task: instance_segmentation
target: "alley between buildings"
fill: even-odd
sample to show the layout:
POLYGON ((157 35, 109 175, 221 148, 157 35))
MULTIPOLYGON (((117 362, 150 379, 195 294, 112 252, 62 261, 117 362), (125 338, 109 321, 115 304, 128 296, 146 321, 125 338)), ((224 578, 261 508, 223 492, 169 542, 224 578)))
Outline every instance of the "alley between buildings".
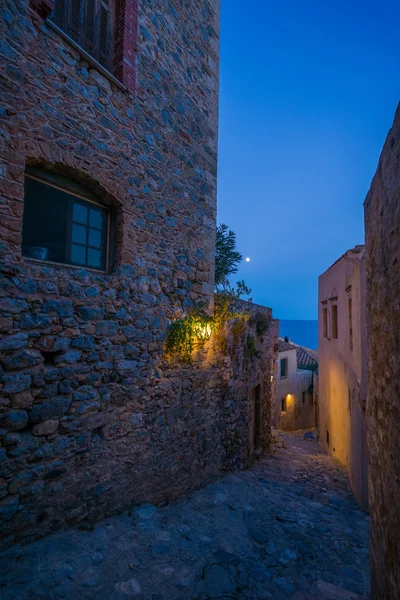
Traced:
POLYGON ((231 474, 160 509, 145 504, 91 526, 84 523, 81 528, 58 533, 25 546, 18 546, 0 555, 0 595, 3 600, 26 599, 114 599, 135 598, 144 600, 225 599, 359 600, 367 597, 369 581, 368 558, 368 516, 357 508, 343 467, 320 449, 315 440, 304 439, 302 432, 275 434, 273 451, 247 471, 231 474))

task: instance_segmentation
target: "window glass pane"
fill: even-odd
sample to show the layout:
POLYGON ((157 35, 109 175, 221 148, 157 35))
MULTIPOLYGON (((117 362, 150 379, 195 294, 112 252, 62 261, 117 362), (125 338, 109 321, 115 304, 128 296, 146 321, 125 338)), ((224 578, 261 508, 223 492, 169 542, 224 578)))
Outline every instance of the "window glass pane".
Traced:
POLYGON ((22 253, 25 257, 64 263, 70 259, 66 256, 67 218, 68 201, 69 195, 61 190, 29 177, 25 177, 25 185, 22 242, 22 253))
POLYGON ((87 223, 88 209, 84 206, 80 204, 76 203, 74 203, 73 208, 73 221, 74 221, 85 224, 87 223))
POLYGON ((72 224, 72 241, 75 242, 82 244, 86 244, 87 242, 86 238, 87 228, 81 225, 76 224, 72 224))
POLYGON ((88 244, 89 246, 93 246, 97 248, 101 248, 101 231, 96 229, 89 229, 89 237, 88 244))
POLYGON ((97 268, 101 267, 101 253, 99 250, 95 250, 90 248, 88 248, 88 266, 94 267, 97 268))
POLYGON ((96 209, 90 209, 90 217, 89 222, 90 226, 100 229, 102 228, 103 220, 103 215, 101 211, 96 209))
POLYGON ((83 246, 72 244, 71 247, 71 262, 78 264, 84 265, 86 262, 86 248, 83 246))
MULTIPOLYGON (((43 171, 43 182, 41 178, 41 169, 26 173, 25 184, 22 241, 22 255, 33 259, 86 266, 101 269, 106 268, 107 246, 107 232, 109 221, 109 213, 107 209, 99 207, 85 200, 78 199, 75 195, 66 189, 60 189, 61 182, 57 180, 57 174, 48 174, 43 171), (48 176, 55 185, 50 185, 47 180, 48 176), (91 247, 90 253, 87 246, 91 247)), ((68 186, 67 180, 63 183, 68 186)))

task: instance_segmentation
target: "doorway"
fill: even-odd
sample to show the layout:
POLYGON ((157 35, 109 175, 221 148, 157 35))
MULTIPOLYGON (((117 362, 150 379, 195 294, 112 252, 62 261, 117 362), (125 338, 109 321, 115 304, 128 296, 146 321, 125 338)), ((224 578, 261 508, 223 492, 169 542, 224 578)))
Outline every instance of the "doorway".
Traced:
POLYGON ((250 449, 250 457, 253 453, 253 452, 261 447, 261 385, 259 384, 253 388, 251 392, 250 405, 249 425, 250 449))

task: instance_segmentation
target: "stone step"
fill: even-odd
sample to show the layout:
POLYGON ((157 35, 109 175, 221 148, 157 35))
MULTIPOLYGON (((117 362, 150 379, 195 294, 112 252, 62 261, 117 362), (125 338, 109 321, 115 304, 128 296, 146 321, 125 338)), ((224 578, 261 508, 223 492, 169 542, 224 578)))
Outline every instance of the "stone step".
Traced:
POLYGON ((318 591, 324 595, 320 597, 320 600, 364 600, 364 597, 351 591, 340 588, 330 583, 318 579, 317 584, 318 591))

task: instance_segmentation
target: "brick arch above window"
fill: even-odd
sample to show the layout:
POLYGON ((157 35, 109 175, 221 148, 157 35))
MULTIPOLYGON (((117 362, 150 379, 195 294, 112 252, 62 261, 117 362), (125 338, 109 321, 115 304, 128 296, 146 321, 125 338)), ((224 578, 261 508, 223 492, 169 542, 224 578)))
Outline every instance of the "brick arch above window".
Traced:
POLYGON ((101 197, 103 203, 113 208, 118 212, 122 211, 123 203, 116 188, 110 189, 109 182, 99 181, 97 168, 86 170, 82 170, 78 161, 76 161, 68 155, 64 155, 64 162, 55 161, 51 160, 50 154, 43 156, 38 156, 32 152, 27 155, 25 162, 25 172, 32 171, 36 171, 45 174, 47 179, 57 184, 59 179, 63 179, 63 185, 71 186, 70 188, 72 192, 86 189, 86 193, 96 196, 101 197))
POLYGON ((131 91, 135 91, 136 79, 135 65, 137 46, 138 0, 30 0, 30 6, 44 19, 48 18, 71 42, 110 73, 131 91))

